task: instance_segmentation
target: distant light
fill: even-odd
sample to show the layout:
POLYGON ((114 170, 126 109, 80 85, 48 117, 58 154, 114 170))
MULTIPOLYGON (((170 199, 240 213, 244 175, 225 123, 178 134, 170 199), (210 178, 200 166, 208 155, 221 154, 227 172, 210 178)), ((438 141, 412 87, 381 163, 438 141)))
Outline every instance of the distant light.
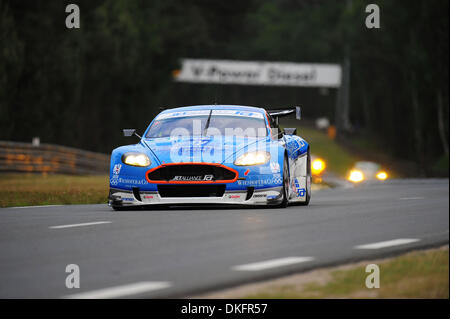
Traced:
POLYGON ((388 174, 384 171, 381 171, 377 173, 376 177, 378 180, 382 180, 383 181, 387 179, 388 178, 388 174))
POLYGON ((179 74, 180 76, 181 70, 177 69, 175 70, 173 70, 172 73, 173 78, 176 78, 174 79, 178 78, 179 74))
POLYGON ((328 118, 326 117, 319 117, 321 118, 317 118, 315 122, 317 128, 323 130, 321 129, 326 129, 330 126, 330 122, 328 118))
POLYGON ((33 137, 32 140, 32 146, 39 147, 40 145, 40 137, 33 137))
POLYGON ((348 180, 355 183, 358 183, 364 180, 365 178, 363 172, 359 170, 352 170, 349 175, 348 180))
POLYGON ((319 158, 317 159, 315 159, 312 163, 312 168, 311 166, 312 173, 313 175, 318 176, 322 174, 326 167, 326 165, 325 161, 319 158))

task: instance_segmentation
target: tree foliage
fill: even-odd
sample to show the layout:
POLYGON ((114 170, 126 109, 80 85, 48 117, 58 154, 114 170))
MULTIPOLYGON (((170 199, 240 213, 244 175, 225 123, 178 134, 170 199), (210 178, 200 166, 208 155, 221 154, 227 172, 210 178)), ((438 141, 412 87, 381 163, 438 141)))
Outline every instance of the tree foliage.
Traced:
POLYGON ((348 46, 351 63, 351 118, 353 133, 379 140, 395 156, 418 161, 424 168, 427 161, 433 161, 448 150, 448 0, 377 1, 381 11, 381 29, 366 29, 364 22, 367 15, 364 8, 373 1, 362 0, 330 1, 321 0, 181 1, 172 0, 156 1, 134 0, 95 1, 81 0, 77 2, 81 12, 81 29, 67 29, 64 24, 67 1, 0 1, 0 110, 1 140, 30 141, 33 136, 40 136, 43 142, 62 144, 105 152, 124 142, 120 135, 120 127, 135 127, 142 132, 161 107, 218 102, 268 106, 303 105, 306 117, 328 116, 335 118, 335 92, 325 94, 317 89, 241 87, 232 85, 215 86, 174 83, 172 75, 182 57, 279 61, 342 63, 348 46))

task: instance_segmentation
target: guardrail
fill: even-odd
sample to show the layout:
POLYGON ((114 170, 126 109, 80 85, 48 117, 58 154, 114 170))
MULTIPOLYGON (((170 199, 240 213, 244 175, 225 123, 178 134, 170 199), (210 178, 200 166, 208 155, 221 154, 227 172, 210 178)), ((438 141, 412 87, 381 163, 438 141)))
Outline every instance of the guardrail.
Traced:
POLYGON ((79 175, 90 175, 107 174, 109 170, 110 155, 87 151, 69 147, 49 144, 42 144, 38 146, 34 146, 30 143, 20 143, 16 142, 0 141, 0 173, 7 172, 32 172, 45 174, 50 173, 72 174, 79 175))

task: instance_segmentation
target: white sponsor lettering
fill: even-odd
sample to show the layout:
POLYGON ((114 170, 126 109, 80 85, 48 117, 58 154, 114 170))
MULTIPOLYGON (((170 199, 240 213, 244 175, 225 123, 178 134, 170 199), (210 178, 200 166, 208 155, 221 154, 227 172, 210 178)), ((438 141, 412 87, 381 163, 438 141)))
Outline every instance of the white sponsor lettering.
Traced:
POLYGON ((258 62, 223 60, 183 59, 181 72, 177 75, 176 80, 183 82, 215 83, 230 84, 257 85, 296 86, 323 87, 339 87, 341 83, 341 69, 340 65, 334 64, 326 64, 288 63, 258 62))

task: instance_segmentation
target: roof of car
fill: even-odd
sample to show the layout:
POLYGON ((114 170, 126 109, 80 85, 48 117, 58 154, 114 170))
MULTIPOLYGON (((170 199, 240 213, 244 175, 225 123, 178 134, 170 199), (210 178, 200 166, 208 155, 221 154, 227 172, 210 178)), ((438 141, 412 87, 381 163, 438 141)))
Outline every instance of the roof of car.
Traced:
POLYGON ((235 105, 198 105, 194 106, 187 106, 168 109, 165 110, 161 113, 177 111, 199 110, 208 110, 212 109, 229 110, 236 110, 249 111, 265 113, 265 109, 258 107, 247 106, 235 105))

